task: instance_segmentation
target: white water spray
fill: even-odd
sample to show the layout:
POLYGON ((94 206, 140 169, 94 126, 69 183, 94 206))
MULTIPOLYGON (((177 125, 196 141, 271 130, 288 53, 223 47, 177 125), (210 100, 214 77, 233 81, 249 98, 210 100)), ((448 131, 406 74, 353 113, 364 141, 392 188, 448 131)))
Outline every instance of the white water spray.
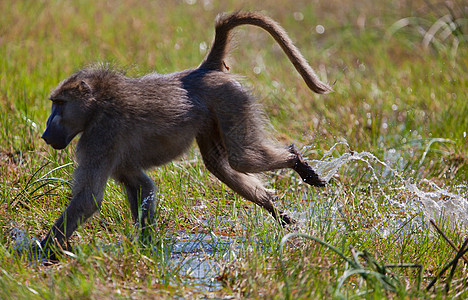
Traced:
MULTIPOLYGON (((412 182, 412 178, 405 178, 394 168, 371 153, 365 151, 361 152, 349 151, 336 157, 332 155, 336 152, 337 146, 343 145, 349 149, 349 145, 344 142, 336 143, 320 160, 312 160, 308 162, 316 172, 324 179, 328 181, 340 171, 341 167, 354 161, 363 162, 366 168, 370 170, 372 180, 376 183, 371 185, 374 192, 385 199, 383 205, 392 205, 392 213, 388 216, 383 216, 379 209, 375 200, 371 198, 376 212, 383 219, 378 229, 387 232, 390 226, 397 230, 402 224, 407 223, 410 227, 414 227, 414 222, 420 223, 431 219, 440 218, 448 221, 450 225, 458 226, 464 230, 468 230, 468 187, 464 185, 454 187, 457 191, 451 192, 426 179, 412 182), (391 194, 382 187, 381 181, 388 180, 389 175, 394 176, 390 188, 391 194), (376 170, 376 165, 382 166, 382 171, 376 170)), ((304 147, 301 152, 303 153, 310 147, 304 147)), ((387 182, 384 186, 388 186, 387 182)))

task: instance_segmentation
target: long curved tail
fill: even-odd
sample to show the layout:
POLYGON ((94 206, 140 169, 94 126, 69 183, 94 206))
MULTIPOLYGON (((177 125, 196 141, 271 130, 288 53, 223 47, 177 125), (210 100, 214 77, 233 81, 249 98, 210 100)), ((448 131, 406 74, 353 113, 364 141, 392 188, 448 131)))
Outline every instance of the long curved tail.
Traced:
POLYGON ((320 80, 306 60, 295 46, 283 28, 276 22, 270 18, 257 13, 249 12, 236 12, 229 15, 222 14, 217 16, 215 27, 215 38, 210 51, 202 63, 199 68, 220 71, 224 70, 224 59, 227 53, 231 35, 231 30, 240 25, 252 25, 260 27, 270 33, 281 47, 311 90, 320 94, 326 93, 332 91, 331 87, 320 80))

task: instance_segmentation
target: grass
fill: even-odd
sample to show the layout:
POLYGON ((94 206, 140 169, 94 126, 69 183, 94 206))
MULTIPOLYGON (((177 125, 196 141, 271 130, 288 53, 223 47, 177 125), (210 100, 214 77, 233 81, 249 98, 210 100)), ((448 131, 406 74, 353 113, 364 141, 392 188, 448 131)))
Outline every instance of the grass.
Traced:
POLYGON ((425 289, 457 254, 428 221, 430 216, 458 248, 466 238, 467 214, 461 209, 455 216, 438 214, 439 210, 430 210, 431 203, 457 208, 467 201, 468 159, 467 43, 468 17, 462 0, 443 4, 431 1, 334 1, 229 1, 118 1, 96 2, 84 0, 75 2, 53 1, 0 1, 0 90, 0 298, 201 298, 424 298, 467 298, 466 266, 462 260, 443 274, 429 291, 425 289), (263 11, 281 23, 322 78, 335 83, 333 93, 325 96, 312 95, 270 36, 258 29, 242 28, 237 31, 237 45, 227 63, 254 90, 276 130, 274 134, 283 144, 294 142, 312 160, 337 166, 335 159, 353 151, 357 154, 348 157, 325 189, 308 188, 290 171, 269 172, 263 180, 278 192, 278 204, 301 220, 300 224, 281 229, 267 213, 233 193, 205 170, 196 147, 181 159, 149 173, 159 187, 157 221, 151 245, 138 241, 121 187, 109 181, 101 211, 80 228, 72 238, 73 249, 58 264, 44 265, 18 252, 20 231, 29 237, 43 237, 69 201, 71 175, 75 166, 73 146, 61 151, 52 150, 39 139, 49 112, 48 93, 63 79, 83 66, 100 61, 110 62, 136 76, 154 71, 165 73, 198 66, 213 38, 213 20, 217 13, 239 9, 263 11))

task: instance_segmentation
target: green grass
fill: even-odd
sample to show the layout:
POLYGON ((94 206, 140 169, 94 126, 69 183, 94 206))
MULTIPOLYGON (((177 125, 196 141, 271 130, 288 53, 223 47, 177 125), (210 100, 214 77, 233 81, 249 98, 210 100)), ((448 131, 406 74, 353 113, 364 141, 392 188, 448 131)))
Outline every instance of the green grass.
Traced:
MULTIPOLYGON (((429 292, 424 288, 457 254, 431 226, 423 213, 425 200, 411 191, 411 182, 423 192, 433 192, 438 202, 466 203, 468 196, 468 104, 467 49, 468 19, 463 0, 442 4, 430 1, 295 1, 196 1, 121 1, 97 2, 84 0, 75 2, 55 1, 0 1, 0 211, 0 298, 141 298, 181 296, 187 298, 219 297, 248 298, 417 298, 467 298, 468 292, 464 262, 459 261, 450 279, 450 268, 429 292), (244 27, 237 31, 237 44, 228 61, 231 71, 242 75, 246 84, 254 90, 276 130, 273 134, 283 143, 311 147, 304 150, 310 160, 319 160, 338 142, 347 141, 330 152, 335 158, 351 151, 372 153, 378 160, 369 157, 345 162, 325 189, 308 188, 290 171, 269 172, 264 178, 267 185, 278 190, 278 205, 303 220, 297 225, 281 229, 266 212, 236 195, 206 171, 196 147, 177 161, 149 172, 159 187, 157 222, 150 245, 133 238, 136 234, 122 189, 113 181, 109 181, 101 211, 80 228, 72 237, 73 251, 65 255, 58 264, 44 265, 17 252, 11 229, 19 228, 33 237, 42 238, 69 201, 70 181, 75 164, 73 146, 61 151, 52 150, 40 139, 49 110, 48 93, 62 80, 78 69, 95 62, 110 62, 136 76, 155 71, 163 73, 197 67, 213 39, 213 21, 217 13, 239 9, 263 11, 282 24, 321 77, 335 84, 333 93, 322 97, 312 94, 271 38, 263 30, 244 27), (196 272, 209 265, 216 269, 205 277, 196 272), (293 237, 280 243, 288 233, 300 233, 314 238, 293 237), (324 27, 323 35, 316 32, 317 24, 324 27), (407 265, 421 265, 421 278, 417 268, 407 265)), ((459 248, 466 237, 466 216, 460 214, 454 217, 434 216, 439 226, 459 248)))

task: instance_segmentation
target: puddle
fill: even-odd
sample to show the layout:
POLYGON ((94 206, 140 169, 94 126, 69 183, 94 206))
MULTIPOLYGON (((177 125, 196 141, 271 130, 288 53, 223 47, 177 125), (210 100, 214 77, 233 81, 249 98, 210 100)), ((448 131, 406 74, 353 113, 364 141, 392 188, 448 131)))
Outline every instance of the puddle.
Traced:
POLYGON ((223 236, 216 236, 212 234, 204 233, 188 234, 182 233, 175 238, 174 242, 171 246, 171 264, 179 270, 178 275, 183 277, 190 285, 205 291, 215 291, 222 288, 222 283, 216 279, 220 274, 224 263, 230 261, 236 254, 239 249, 238 238, 223 236))
MULTIPOLYGON (((168 268, 175 278, 182 278, 183 282, 189 285, 193 288, 203 291, 215 291, 222 288, 222 283, 216 278, 221 274, 223 266, 237 256, 240 246, 238 237, 222 236, 206 233, 187 234, 182 232, 178 236, 170 238, 170 242, 165 245, 163 251, 155 249, 154 256, 167 255, 169 264, 168 268)), ((32 246, 40 242, 37 238, 30 238, 26 231, 17 227, 13 227, 10 232, 12 240, 14 241, 13 248, 16 252, 24 254, 29 252, 32 246)), ((116 244, 101 246, 105 251, 124 252, 120 243, 116 244)), ((169 284, 176 283, 174 279, 169 276, 169 284)), ((31 262, 35 260, 28 255, 31 262)), ((41 263, 48 262, 44 259, 41 263)))

